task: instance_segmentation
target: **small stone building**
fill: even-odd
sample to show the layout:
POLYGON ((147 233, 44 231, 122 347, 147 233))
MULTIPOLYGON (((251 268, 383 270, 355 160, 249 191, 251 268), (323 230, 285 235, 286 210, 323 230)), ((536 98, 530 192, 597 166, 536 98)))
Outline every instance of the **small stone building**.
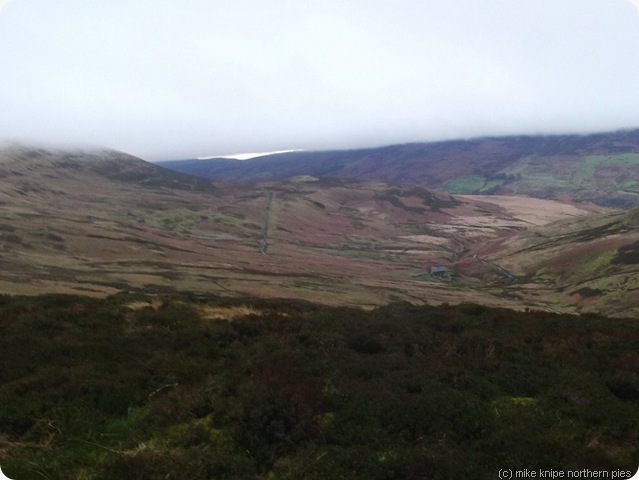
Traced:
POLYGON ((442 276, 447 275, 448 271, 447 267, 443 266, 431 266, 430 269, 430 274, 433 276, 442 276))

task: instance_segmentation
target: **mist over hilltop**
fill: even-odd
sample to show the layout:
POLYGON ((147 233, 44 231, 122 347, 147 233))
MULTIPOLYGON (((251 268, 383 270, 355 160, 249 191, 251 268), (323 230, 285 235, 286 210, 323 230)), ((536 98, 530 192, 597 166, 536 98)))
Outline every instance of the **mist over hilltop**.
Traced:
POLYGON ((537 1, 514 4, 503 0, 430 2, 407 0, 392 2, 313 0, 300 4, 291 0, 227 2, 125 2, 121 0, 103 3, 63 0, 56 2, 11 1, 0 11, 0 64, 4 68, 0 93, 0 131, 3 137, 103 144, 150 160, 293 149, 340 149, 409 142, 510 134, 584 133, 639 125, 639 63, 628 60, 639 58, 639 12, 626 0, 537 1))

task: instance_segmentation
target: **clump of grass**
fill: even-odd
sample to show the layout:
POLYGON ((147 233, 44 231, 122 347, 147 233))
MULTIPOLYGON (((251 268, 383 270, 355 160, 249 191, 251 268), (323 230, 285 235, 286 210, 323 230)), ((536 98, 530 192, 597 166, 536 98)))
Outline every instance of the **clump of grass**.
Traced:
POLYGON ((151 298, 153 299, 132 302, 127 304, 126 307, 131 310, 136 311, 146 309, 148 308, 157 311, 163 305, 163 301, 159 298, 151 298))
POLYGON ((253 307, 245 305, 233 306, 224 306, 202 305, 197 308, 198 312, 203 320, 222 320, 231 321, 240 318, 250 316, 259 316, 263 313, 261 311, 253 307))

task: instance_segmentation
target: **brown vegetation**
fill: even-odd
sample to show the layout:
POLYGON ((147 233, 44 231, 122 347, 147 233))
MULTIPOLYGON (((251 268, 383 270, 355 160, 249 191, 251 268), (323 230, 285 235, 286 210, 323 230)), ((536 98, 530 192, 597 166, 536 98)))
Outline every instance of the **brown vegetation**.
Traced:
MULTIPOLYGON (((605 236, 608 250, 622 248, 609 273, 634 269, 626 260, 633 254, 624 247, 637 227, 628 223, 623 234, 617 227, 589 226, 585 219, 602 208, 547 200, 497 196, 453 196, 412 186, 315 178, 249 185, 205 185, 133 158, 112 153, 67 153, 13 149, 0 154, 0 202, 2 235, 0 239, 0 287, 4 292, 34 294, 43 292, 78 293, 101 296, 124 290, 204 292, 235 296, 289 297, 336 305, 373 306, 397 300, 432 304, 468 301, 519 308, 548 308, 570 311, 582 308, 609 309, 604 300, 612 288, 583 283, 555 283, 561 257, 584 263, 574 250, 582 241, 585 255, 602 252, 605 236), (603 291, 602 298, 596 300, 571 294, 584 287, 603 291), (449 275, 433 279, 429 273, 432 265, 446 265, 449 275), (556 240, 572 224, 571 241, 556 240), (268 242, 268 250, 261 254, 262 241, 268 242), (566 295, 558 295, 557 288, 566 288, 566 295), (156 185, 143 178, 158 178, 156 185), (558 247, 569 256, 558 255, 558 247)), ((625 307, 614 311, 621 314, 630 311, 625 307)))

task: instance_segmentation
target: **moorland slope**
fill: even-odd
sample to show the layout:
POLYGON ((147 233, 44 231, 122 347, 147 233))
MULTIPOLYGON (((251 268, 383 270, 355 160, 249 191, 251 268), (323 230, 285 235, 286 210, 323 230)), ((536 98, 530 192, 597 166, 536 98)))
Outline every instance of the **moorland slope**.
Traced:
POLYGON ((592 201, 600 205, 624 208, 639 206, 639 136, 639 130, 622 131, 584 135, 529 136, 497 137, 426 143, 416 143, 355 150, 291 152, 265 156, 245 161, 222 159, 167 161, 160 164, 165 167, 215 180, 248 181, 278 180, 301 175, 326 176, 364 180, 377 180, 401 184, 413 184, 455 194, 487 194, 522 195, 548 199, 570 198, 579 201, 592 201))
POLYGON ((233 296, 287 297, 334 305, 371 306, 401 300, 417 303, 458 303, 463 301, 521 309, 546 309, 563 312, 599 312, 611 315, 636 315, 636 243, 639 239, 636 211, 622 213, 585 203, 569 203, 524 197, 450 195, 417 186, 303 176, 283 181, 252 184, 217 184, 162 168, 139 159, 113 151, 55 151, 14 147, 0 152, 0 287, 4 293, 36 294, 46 292, 106 295, 121 291, 218 293, 233 296))
POLYGON ((543 226, 486 244, 479 250, 482 258, 497 263, 519 277, 521 284, 516 288, 545 299, 552 303, 560 303, 569 308, 573 307, 578 311, 604 311, 608 314, 639 315, 639 217, 639 208, 628 211, 583 217, 543 226))
POLYGON ((615 478, 630 478, 639 454, 639 377, 637 373, 639 326, 635 320, 492 309, 474 304, 436 307, 395 304, 367 311, 270 300, 118 295, 104 299, 50 295, 32 298, 0 296, 0 457, 3 473, 14 479, 153 480, 171 478, 236 480, 349 478, 370 480, 463 478, 485 480, 497 478, 501 469, 530 470, 628 472, 615 478))
POLYGON ((615 472, 618 478, 630 478, 636 465, 639 426, 638 323, 639 210, 614 211, 590 204, 518 196, 449 194, 418 186, 377 181, 299 176, 282 181, 236 184, 215 183, 167 170, 119 152, 44 149, 14 146, 0 151, 0 379, 0 463, 10 478, 155 480, 159 478, 224 479, 310 478, 397 479, 498 478, 502 469, 567 472, 615 472))

